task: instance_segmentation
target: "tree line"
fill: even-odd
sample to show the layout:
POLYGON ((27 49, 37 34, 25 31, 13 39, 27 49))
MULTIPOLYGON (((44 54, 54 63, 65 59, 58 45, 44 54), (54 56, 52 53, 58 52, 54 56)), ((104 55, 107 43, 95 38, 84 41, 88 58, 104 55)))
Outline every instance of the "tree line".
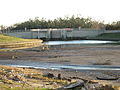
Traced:
POLYGON ((120 30, 120 21, 116 21, 118 22, 114 22, 111 24, 106 24, 106 30, 120 30))
MULTIPOLYGON (((20 29, 26 29, 24 28, 29 29, 44 29, 53 28, 51 29, 58 28, 80 28, 78 27, 84 28, 99 29, 114 30, 120 30, 120 21, 114 22, 111 24, 104 24, 104 22, 96 21, 97 20, 92 20, 92 18, 85 18, 77 16, 74 16, 74 15, 70 17, 66 17, 62 18, 60 17, 56 19, 52 20, 47 20, 43 18, 41 19, 38 17, 33 18, 35 19, 30 19, 27 21, 21 23, 17 23, 11 26, 6 28, 7 29, 17 30, 15 29, 19 30, 20 29)), ((2 29, 4 29, 3 25, 0 26, 2 29)))

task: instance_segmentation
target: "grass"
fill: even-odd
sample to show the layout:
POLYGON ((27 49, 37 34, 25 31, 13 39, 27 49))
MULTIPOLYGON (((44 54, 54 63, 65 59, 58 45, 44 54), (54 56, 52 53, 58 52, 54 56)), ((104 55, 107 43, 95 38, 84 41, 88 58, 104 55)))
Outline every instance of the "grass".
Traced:
POLYGON ((51 89, 45 88, 33 87, 25 87, 27 88, 23 87, 13 87, 9 85, 1 84, 0 86, 0 90, 53 90, 51 89))
POLYGON ((120 39, 120 33, 103 33, 105 34, 98 35, 96 38, 109 39, 120 39))
POLYGON ((0 43, 5 43, 10 42, 10 43, 14 42, 27 41, 32 41, 29 39, 24 39, 11 36, 6 35, 4 34, 0 34, 0 43))
POLYGON ((42 45, 42 40, 34 39, 24 39, 11 36, 6 35, 4 34, 0 34, 0 51, 6 51, 18 49, 30 48, 35 47, 42 45))

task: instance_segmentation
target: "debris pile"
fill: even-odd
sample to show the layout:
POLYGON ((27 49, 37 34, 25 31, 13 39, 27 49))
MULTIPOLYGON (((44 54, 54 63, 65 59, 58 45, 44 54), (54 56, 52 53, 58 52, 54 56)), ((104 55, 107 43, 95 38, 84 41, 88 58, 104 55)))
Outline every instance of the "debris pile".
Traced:
POLYGON ((77 77, 63 77, 61 73, 57 73, 59 74, 57 76, 52 73, 49 72, 45 74, 41 73, 40 70, 27 68, 18 68, 6 66, 0 66, 0 90, 7 90, 8 88, 12 88, 16 90, 24 90, 28 89, 28 90, 30 89, 35 90, 33 89, 41 90, 43 88, 51 89, 64 90, 70 90, 68 89, 73 90, 120 90, 120 86, 118 85, 114 85, 108 81, 104 80, 89 80, 77 77))

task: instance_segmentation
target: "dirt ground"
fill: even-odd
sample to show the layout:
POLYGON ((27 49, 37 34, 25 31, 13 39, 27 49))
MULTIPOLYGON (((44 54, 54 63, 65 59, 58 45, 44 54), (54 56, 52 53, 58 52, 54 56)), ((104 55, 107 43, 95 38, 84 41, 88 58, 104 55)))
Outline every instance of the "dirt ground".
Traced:
MULTIPOLYGON (((31 48, 29 49, 17 50, 2 52, 0 52, 0 60, 28 60, 44 62, 60 63, 64 64, 68 64, 91 65, 109 65, 120 66, 120 45, 105 45, 99 46, 99 45, 97 46, 90 46, 72 47, 64 47, 58 46, 54 47, 50 47, 46 49, 44 49, 41 47, 31 48)), ((62 71, 44 70, 40 70, 40 72, 45 73, 51 73, 55 75, 61 74, 63 78, 64 77, 68 77, 68 78, 72 77, 83 78, 91 80, 96 80, 96 76, 107 76, 120 77, 120 71, 86 71, 76 72, 66 71, 62 71)), ((112 83, 117 83, 118 86, 120 82, 120 78, 116 81, 112 81, 112 83)), ((111 82, 110 80, 109 82, 111 82)))
POLYGON ((76 64, 80 64, 84 65, 83 64, 95 65, 99 64, 97 65, 115 65, 119 66, 120 64, 120 45, 113 46, 113 45, 105 45, 101 46, 85 46, 69 48, 68 46, 68 48, 60 47, 49 47, 49 50, 41 50, 41 47, 34 48, 21 50, 11 51, 4 52, 0 52, 0 60, 13 60, 11 59, 18 60, 35 60, 43 62, 50 62, 59 63, 76 64))

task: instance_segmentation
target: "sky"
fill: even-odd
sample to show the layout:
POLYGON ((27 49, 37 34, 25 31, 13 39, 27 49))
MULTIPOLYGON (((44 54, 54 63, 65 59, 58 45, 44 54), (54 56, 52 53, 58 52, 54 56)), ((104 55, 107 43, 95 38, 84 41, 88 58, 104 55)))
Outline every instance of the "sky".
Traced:
POLYGON ((36 17, 38 17, 43 18, 41 17, 48 19, 52 19, 50 20, 60 17, 62 17, 76 15, 74 16, 78 15, 85 18, 90 17, 94 20, 98 20, 103 21, 106 23, 110 23, 114 21, 120 21, 120 0, 0 0, 0 25, 9 26, 14 24, 17 23, 23 22, 30 19, 30 18, 33 19, 36 17))

